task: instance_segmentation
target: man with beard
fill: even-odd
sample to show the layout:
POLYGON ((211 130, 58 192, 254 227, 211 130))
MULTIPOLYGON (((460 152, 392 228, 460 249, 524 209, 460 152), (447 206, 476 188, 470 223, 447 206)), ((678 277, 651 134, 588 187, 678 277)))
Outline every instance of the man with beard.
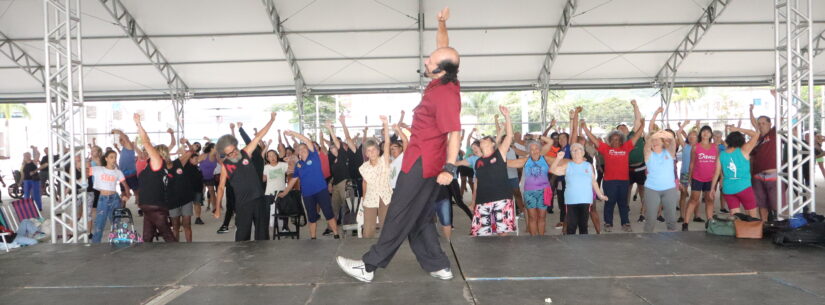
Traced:
POLYGON ((270 120, 264 127, 242 150, 238 150, 238 141, 233 135, 224 135, 219 138, 216 147, 217 151, 226 155, 222 163, 219 185, 216 197, 216 208, 213 215, 216 219, 220 218, 221 210, 221 203, 224 193, 225 186, 228 180, 233 189, 236 201, 236 222, 237 226, 235 241, 246 241, 250 239, 253 222, 255 223, 255 240, 268 240, 268 224, 269 216, 262 212, 269 209, 263 209, 259 206, 266 204, 263 199, 264 194, 258 173, 258 169, 251 161, 251 155, 263 137, 268 132, 276 117, 276 113, 272 111, 270 120))
POLYGON ((461 138, 460 115, 461 104, 459 83, 457 77, 459 65, 459 53, 449 46, 446 25, 450 10, 446 7, 438 15, 437 49, 425 60, 426 76, 433 79, 425 89, 421 102, 414 110, 411 139, 403 159, 402 168, 378 242, 359 260, 337 257, 337 264, 345 273, 363 282, 372 282, 376 268, 387 266, 405 239, 409 239, 410 246, 422 268, 436 278, 448 281, 453 278, 449 259, 440 247, 435 226, 432 224, 434 207, 441 185, 448 185, 456 175, 457 168, 456 163, 461 138))

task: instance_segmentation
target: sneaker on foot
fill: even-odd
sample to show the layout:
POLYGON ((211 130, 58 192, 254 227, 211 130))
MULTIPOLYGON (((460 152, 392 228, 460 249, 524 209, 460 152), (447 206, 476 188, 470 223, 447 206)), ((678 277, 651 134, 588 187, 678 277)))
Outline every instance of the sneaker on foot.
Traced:
POLYGON ((430 275, 435 278, 443 280, 449 280, 453 278, 453 273, 452 273, 450 268, 446 268, 434 272, 430 272, 430 275))
POLYGON ((642 223, 644 223, 646 219, 643 215, 640 215, 637 221, 637 222, 642 223))
POLYGON ((368 272, 366 271, 364 262, 361 260, 355 260, 342 257, 338 256, 336 260, 339 267, 348 275, 360 281, 368 283, 372 281, 374 276, 374 272, 368 272))
POLYGON ((197 217, 195 223, 195 224, 199 225, 203 225, 205 224, 200 217, 197 217))
POLYGON ((706 222, 701 218, 699 217, 695 217, 693 220, 693 222, 702 223, 706 222))
POLYGON ((138 215, 141 217, 145 215, 144 214, 142 210, 143 209, 139 209, 138 211, 138 215))
POLYGON ((332 232, 328 227, 322 234, 323 236, 327 236, 331 234, 332 234, 332 232))
POLYGON ((334 239, 340 239, 340 235, 336 234, 332 237, 334 237, 334 239))
POLYGON ((229 228, 226 226, 221 226, 217 231, 218 234, 221 234, 229 232, 229 228))
POLYGON ((682 223, 684 222, 684 218, 683 217, 679 217, 677 221, 678 223, 682 223))
POLYGON ((562 222, 558 222, 555 226, 555 229, 559 229, 563 228, 563 224, 562 222))
POLYGON ((630 224, 625 224, 623 225, 622 226, 622 230, 625 232, 633 232, 632 228, 630 224))
POLYGON ((721 214, 722 213, 726 213, 726 214, 730 212, 726 209, 724 208, 720 209, 721 214))
POLYGON ((659 222, 665 222, 665 218, 662 216, 658 216, 657 219, 659 222))
POLYGON ((605 223, 603 227, 603 230, 606 232, 612 232, 612 224, 609 224, 605 223))
POLYGON ((550 214, 554 214, 554 210, 551 208, 552 209, 548 209, 548 213, 550 214))
POLYGON ((682 231, 686 231, 684 232, 688 231, 688 223, 686 222, 682 224, 682 231))

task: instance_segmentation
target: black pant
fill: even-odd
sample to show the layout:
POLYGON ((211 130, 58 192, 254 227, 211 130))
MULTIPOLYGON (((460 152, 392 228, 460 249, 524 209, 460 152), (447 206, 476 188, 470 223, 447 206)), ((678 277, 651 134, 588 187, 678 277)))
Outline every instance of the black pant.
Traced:
POLYGON ((447 188, 453 200, 453 204, 455 204, 459 206, 472 221, 472 217, 473 219, 473 214, 467 205, 463 201, 460 191, 460 187, 456 179, 454 179, 447 188))
POLYGON ((567 212, 566 224, 567 228, 566 230, 566 234, 575 234, 578 227, 579 234, 588 234, 588 228, 589 214, 590 204, 571 204, 566 206, 567 212))
POLYGON ((560 216, 559 221, 564 223, 566 220, 566 209, 564 193, 566 187, 566 183, 565 176, 554 176, 553 179, 554 179, 551 183, 553 189, 553 193, 557 200, 557 204, 560 212, 560 216))
POLYGON ((255 235, 254 236, 255 240, 268 240, 269 238, 268 226, 269 220, 269 213, 268 205, 264 202, 263 197, 259 198, 237 204, 236 209, 236 222, 237 228, 235 236, 235 241, 247 241, 251 238, 253 223, 255 228, 255 235))
POLYGON ((423 178, 422 161, 420 157, 408 173, 400 172, 395 189, 379 239, 362 258, 366 265, 366 270, 371 272, 379 267, 386 268, 396 252, 405 239, 409 240, 410 246, 422 268, 429 273, 450 267, 450 261, 440 246, 434 223, 434 204, 439 192, 439 187, 434 178, 423 178))
MULTIPOLYGON (((234 190, 227 182, 225 196, 227 204, 226 210, 226 214, 222 226, 224 227, 228 227, 231 219, 235 212, 236 206, 234 190)), ((236 225, 238 224, 236 218, 236 225)))
POLYGON ((140 205, 140 208, 144 211, 143 232, 144 242, 153 242, 156 235, 162 236, 165 242, 177 242, 177 240, 173 234, 169 220, 169 212, 168 208, 155 205, 150 205, 140 205))

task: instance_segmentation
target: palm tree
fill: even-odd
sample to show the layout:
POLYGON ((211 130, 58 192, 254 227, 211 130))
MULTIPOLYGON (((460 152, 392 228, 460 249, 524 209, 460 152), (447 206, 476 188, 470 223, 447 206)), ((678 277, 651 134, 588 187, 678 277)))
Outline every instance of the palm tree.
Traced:
POLYGON ((680 115, 686 118, 687 111, 690 107, 690 105, 705 95, 705 89, 700 87, 685 87, 683 88, 673 88, 673 94, 671 99, 671 103, 675 103, 678 108, 680 104, 684 108, 680 110, 680 115))
POLYGON ((2 114, 5 119, 5 126, 9 128, 9 122, 11 118, 14 113, 21 113, 23 117, 27 119, 31 117, 25 104, 0 104, 0 114, 2 114))
MULTIPOLYGON (((497 104, 492 98, 492 92, 474 92, 466 94, 462 107, 462 115, 476 116, 478 122, 493 122, 494 115, 498 113, 497 104)), ((494 126, 486 126, 480 129, 480 131, 489 134, 494 130, 494 126)))

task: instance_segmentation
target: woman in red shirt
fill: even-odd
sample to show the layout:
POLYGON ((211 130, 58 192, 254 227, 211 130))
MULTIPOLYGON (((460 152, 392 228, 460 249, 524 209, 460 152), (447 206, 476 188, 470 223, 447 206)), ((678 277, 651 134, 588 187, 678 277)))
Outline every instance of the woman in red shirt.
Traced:
MULTIPOLYGON (((643 125, 641 120, 637 119, 633 136, 629 140, 625 141, 623 134, 616 130, 612 131, 608 134, 607 139, 609 144, 604 143, 597 137, 593 136, 590 129, 582 122, 581 126, 592 143, 597 146, 599 153, 604 156, 605 164, 603 187, 604 193, 609 199, 605 203, 604 212, 605 232, 611 232, 613 225, 613 214, 614 206, 618 203, 622 229, 626 232, 632 232, 628 216, 629 210, 627 199, 629 172, 629 165, 628 160, 630 151, 635 147, 635 143, 643 135, 643 125)), ((635 108, 635 100, 632 101, 635 108)))

